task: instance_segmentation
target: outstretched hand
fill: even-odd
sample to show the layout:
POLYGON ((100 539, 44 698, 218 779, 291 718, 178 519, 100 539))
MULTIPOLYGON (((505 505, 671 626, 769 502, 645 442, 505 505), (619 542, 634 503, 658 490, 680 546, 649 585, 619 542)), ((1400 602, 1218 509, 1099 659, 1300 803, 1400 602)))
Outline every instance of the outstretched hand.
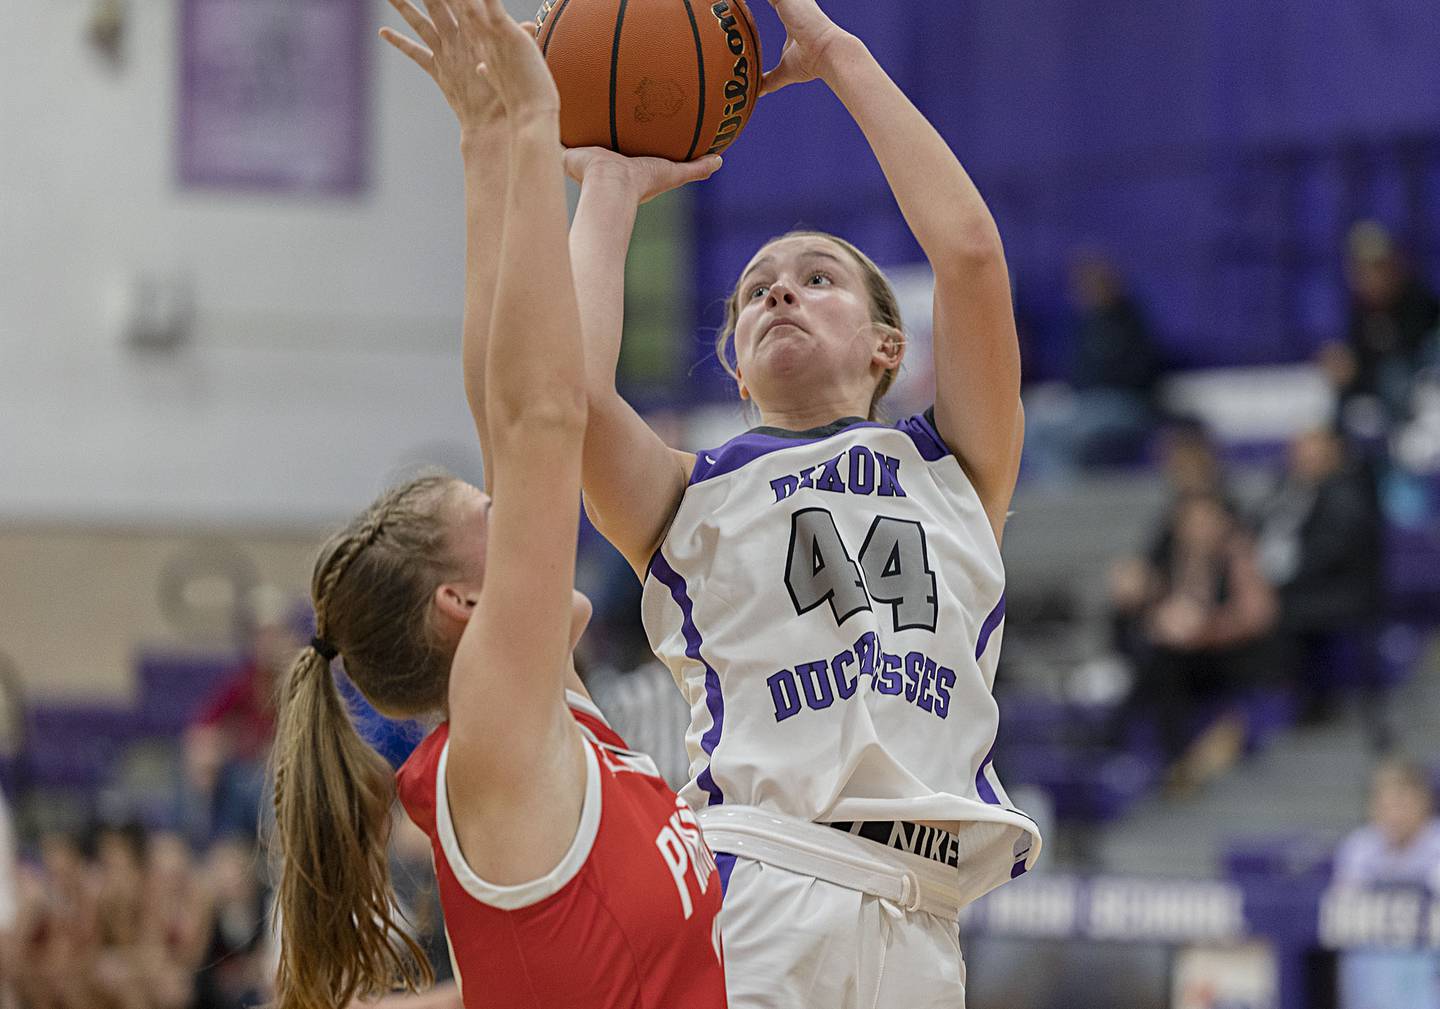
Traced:
POLYGON ((423 0, 428 17, 410 0, 388 0, 421 39, 420 43, 387 27, 381 29, 380 36, 411 59, 432 77, 464 126, 483 126, 499 121, 509 114, 558 111, 558 92, 535 39, 532 25, 523 25, 510 18, 499 0, 423 0))
MULTIPOLYGON (((445 0, 423 0, 429 16, 419 10, 411 0, 388 0, 421 40, 417 42, 387 26, 380 29, 380 37, 411 59, 435 81, 463 127, 483 127, 502 120, 505 112, 498 93, 479 68, 485 57, 479 38, 460 30, 459 22, 445 0)), ((471 0, 453 0, 460 5, 467 5, 471 0)))
POLYGON ((828 60, 837 44, 853 37, 841 28, 821 9, 817 0, 768 0, 785 27, 787 36, 780 59, 776 66, 763 75, 760 93, 762 97, 792 84, 803 83, 825 75, 828 60))
POLYGON ((559 115, 559 94, 554 79, 545 61, 534 31, 534 22, 518 23, 510 17, 500 0, 453 0, 461 6, 461 26, 465 33, 479 39, 486 53, 484 71, 499 94, 507 115, 513 119, 529 115, 559 115))
POLYGON ((564 157, 565 168, 570 177, 583 185, 587 179, 602 176, 617 177, 631 188, 638 203, 642 204, 662 194, 690 183, 707 179, 723 165, 719 155, 711 155, 689 162, 675 162, 656 157, 628 157, 605 148, 586 147, 566 149, 564 157))

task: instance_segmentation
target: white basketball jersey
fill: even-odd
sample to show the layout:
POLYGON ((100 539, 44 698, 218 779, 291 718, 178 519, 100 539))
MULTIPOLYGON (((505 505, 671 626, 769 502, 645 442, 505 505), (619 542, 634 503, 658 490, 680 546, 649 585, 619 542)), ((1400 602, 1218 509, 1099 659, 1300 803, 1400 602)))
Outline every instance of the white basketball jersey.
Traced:
POLYGON ((1004 577, 999 548, 979 497, 926 413, 889 427, 852 418, 803 433, 760 427, 698 457, 692 478, 644 584, 643 617, 651 645, 676 678, 692 709, 687 743, 693 777, 681 794, 697 809, 725 803, 753 805, 817 822, 874 820, 949 821, 958 825, 962 869, 978 893, 1026 871, 1038 856, 1040 839, 1034 822, 1011 806, 990 762, 999 719, 992 690, 1004 616, 1004 577))

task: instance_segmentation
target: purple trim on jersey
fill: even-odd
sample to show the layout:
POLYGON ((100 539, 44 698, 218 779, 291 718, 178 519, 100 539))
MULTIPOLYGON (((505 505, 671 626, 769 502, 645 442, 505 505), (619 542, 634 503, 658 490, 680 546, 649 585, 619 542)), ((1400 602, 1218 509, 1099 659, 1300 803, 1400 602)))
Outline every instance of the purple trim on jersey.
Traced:
MULTIPOLYGON (((670 592, 682 613, 682 632, 686 642, 686 656, 704 665, 707 708, 712 718, 712 725, 702 737, 700 746, 707 756, 711 755, 718 744, 723 729, 724 705, 718 673, 701 655, 703 640, 694 622, 692 601, 684 578, 671 567, 661 551, 657 551, 651 562, 650 571, 670 592)), ((710 795, 709 806, 723 805, 723 792, 714 781, 708 764, 697 778, 697 785, 710 795)))
POLYGON ((952 454, 934 424, 931 410, 898 422, 895 426, 910 438, 921 455, 927 462, 936 462, 952 454))
POLYGON ((975 657, 978 662, 985 652, 991 637, 1005 616, 1006 602, 1003 592, 995 607, 982 623, 975 652, 975 657))
POLYGON ((690 477, 690 486, 731 473, 764 456, 787 448, 818 443, 855 429, 868 428, 899 431, 908 435, 925 461, 934 462, 951 454, 927 413, 918 415, 899 422, 891 429, 877 422, 858 420, 849 423, 837 422, 812 432, 796 432, 792 434, 769 433, 763 429, 752 430, 738 436, 718 448, 697 453, 695 466, 690 477))
POLYGON ((726 852, 716 852, 715 860, 722 890, 722 899, 728 892, 729 881, 736 862, 736 855, 726 852))
POLYGON ((751 431, 738 436, 717 449, 699 453, 690 481, 691 485, 729 474, 764 456, 780 450, 817 443, 858 428, 881 428, 885 426, 872 422, 859 422, 818 437, 787 437, 751 431))
POLYGON ((1002 805, 997 795, 985 774, 986 769, 993 763, 994 744, 981 763, 976 778, 976 788, 980 798, 988 804, 995 805, 1002 805))
POLYGON ((1010 879, 1014 880, 1025 873, 1027 870, 1026 862, 1023 858, 1013 866, 1010 875, 1010 879))

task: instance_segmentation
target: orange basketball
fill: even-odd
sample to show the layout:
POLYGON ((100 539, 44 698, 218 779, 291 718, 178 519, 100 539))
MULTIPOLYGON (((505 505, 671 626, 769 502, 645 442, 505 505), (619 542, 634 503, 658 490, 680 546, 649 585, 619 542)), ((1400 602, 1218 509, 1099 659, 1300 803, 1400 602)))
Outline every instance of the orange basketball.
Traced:
POLYGON ((759 34, 744 0, 545 0, 538 16, 538 38, 561 95, 561 138, 566 146, 602 146, 630 156, 646 155, 686 161, 725 150, 743 130, 758 98, 762 68, 759 34))

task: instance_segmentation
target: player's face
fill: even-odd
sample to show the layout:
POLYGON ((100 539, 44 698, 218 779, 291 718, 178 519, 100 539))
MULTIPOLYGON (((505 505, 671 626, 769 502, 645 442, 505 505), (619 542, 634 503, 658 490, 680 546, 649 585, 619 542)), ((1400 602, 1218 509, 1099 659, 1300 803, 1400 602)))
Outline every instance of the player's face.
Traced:
POLYGON ((788 398, 798 382, 811 389, 873 385, 872 367, 881 337, 872 325, 870 300, 862 270, 846 250, 825 238, 797 236, 778 240, 764 247, 747 266, 737 291, 738 307, 735 330, 735 350, 742 391, 764 406, 768 400, 788 398))

